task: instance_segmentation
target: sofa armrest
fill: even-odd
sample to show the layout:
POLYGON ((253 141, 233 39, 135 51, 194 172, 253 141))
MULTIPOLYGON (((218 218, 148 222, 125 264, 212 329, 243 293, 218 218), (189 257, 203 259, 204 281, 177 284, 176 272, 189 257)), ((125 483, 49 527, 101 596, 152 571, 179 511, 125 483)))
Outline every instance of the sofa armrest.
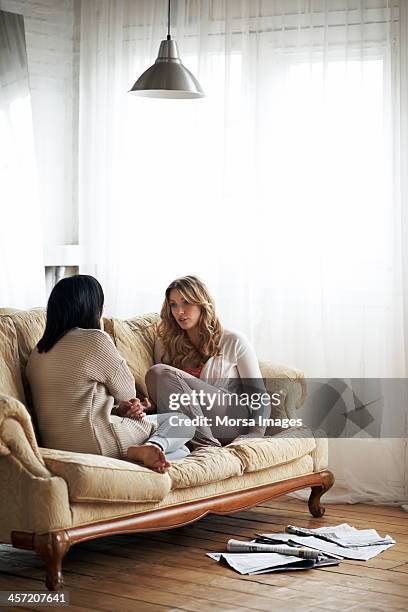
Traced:
POLYGON ((275 418, 281 418, 296 419, 296 410, 301 407, 305 400, 306 394, 306 383, 304 377, 303 372, 295 368, 287 366, 283 364, 277 364, 267 361, 262 361, 259 365, 269 394, 279 393, 281 397, 281 402, 280 406, 273 407, 271 416, 275 418))
POLYGON ((328 441, 326 433, 322 430, 315 430, 314 435, 316 444, 316 448, 312 451, 311 455, 313 460, 314 472, 318 472, 324 470, 328 468, 328 441))
POLYGON ((19 461, 32 476, 47 478, 51 476, 43 460, 38 448, 30 416, 24 405, 16 399, 10 396, 0 395, 0 456, 4 456, 11 455, 19 461))
POLYGON ((72 522, 67 485, 63 479, 52 475, 45 465, 37 445, 30 416, 22 403, 14 398, 0 394, 0 542, 11 542, 11 531, 25 531, 39 533, 70 526, 72 522))

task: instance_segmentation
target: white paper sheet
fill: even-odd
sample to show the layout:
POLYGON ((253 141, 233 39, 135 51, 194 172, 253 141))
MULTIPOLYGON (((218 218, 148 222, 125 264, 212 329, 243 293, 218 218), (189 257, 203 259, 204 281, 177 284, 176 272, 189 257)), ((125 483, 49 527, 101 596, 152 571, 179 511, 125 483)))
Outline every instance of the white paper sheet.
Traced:
POLYGON ((324 527, 313 529, 307 529, 299 527, 289 526, 286 531, 290 533, 292 529, 299 531, 293 535, 303 536, 319 534, 327 540, 344 547, 367 546, 385 544, 394 544, 395 540, 388 535, 382 538, 375 529, 367 529, 359 530, 345 523, 332 527, 324 527))
MULTIPOLYGON (((299 564, 307 567, 308 562, 295 556, 282 555, 277 553, 207 553, 207 555, 217 561, 224 559, 230 566, 241 574, 245 575, 252 574, 256 572, 266 572, 270 569, 280 567, 291 564, 299 564)), ((313 567, 313 560, 308 564, 313 567)))
POLYGON ((264 538, 288 542, 292 541, 297 544, 319 550, 327 554, 335 555, 338 558, 344 558, 358 560, 369 560, 395 544, 395 540, 388 535, 384 539, 373 529, 359 530, 345 523, 334 527, 326 527, 309 530, 308 531, 316 534, 316 536, 305 536, 296 535, 292 533, 264 534, 258 534, 264 538), (319 534, 332 540, 330 541, 317 537, 319 534), (376 544, 373 542, 384 542, 380 544, 376 544))
POLYGON ((255 541, 251 541, 251 542, 233 539, 230 539, 227 544, 227 553, 275 553, 292 556, 300 557, 306 559, 312 559, 317 560, 319 552, 310 548, 289 546, 285 544, 265 543, 258 543, 255 541))

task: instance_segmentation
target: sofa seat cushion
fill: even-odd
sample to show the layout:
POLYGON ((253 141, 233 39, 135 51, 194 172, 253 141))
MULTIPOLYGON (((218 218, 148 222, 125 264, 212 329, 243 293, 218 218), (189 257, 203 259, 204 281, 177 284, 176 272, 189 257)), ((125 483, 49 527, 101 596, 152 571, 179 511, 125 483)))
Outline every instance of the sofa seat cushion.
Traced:
POLYGON ((55 475, 62 477, 67 482, 70 502, 88 502, 93 501, 114 503, 123 502, 156 502, 162 500, 169 492, 171 488, 171 481, 168 474, 160 474, 140 465, 122 460, 96 455, 41 448, 41 454, 48 469, 55 475))
POLYGON ((128 515, 141 513, 159 508, 170 508, 175 505, 200 500, 204 500, 223 495, 233 491, 243 491, 250 488, 281 481, 291 478, 313 473, 313 460, 309 454, 287 464, 237 476, 209 484, 173 490, 161 502, 155 503, 128 504, 84 503, 71 503, 72 521, 74 526, 128 515))
POLYGON ((224 448, 208 447, 203 447, 193 452, 185 458, 172 462, 169 473, 172 483, 173 490, 217 482, 235 476, 240 476, 243 472, 243 466, 238 456, 231 453, 224 448))
POLYGON ((254 472, 275 466, 282 465, 309 454, 315 449, 316 443, 312 433, 305 428, 294 428, 272 437, 248 439, 244 441, 230 444, 226 448, 241 461, 245 472, 254 472))

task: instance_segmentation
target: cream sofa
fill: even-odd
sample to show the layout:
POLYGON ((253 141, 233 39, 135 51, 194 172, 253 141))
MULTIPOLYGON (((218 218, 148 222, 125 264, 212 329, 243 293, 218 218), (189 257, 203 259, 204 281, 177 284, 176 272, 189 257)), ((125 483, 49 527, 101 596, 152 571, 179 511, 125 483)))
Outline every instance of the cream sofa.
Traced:
MULTIPOLYGON (((319 503, 321 494, 333 485, 333 476, 327 469, 327 439, 315 437, 305 429, 282 433, 276 436, 217 449, 212 448, 200 449, 186 458, 174 462, 168 474, 159 474, 133 463, 99 456, 58 451, 39 447, 35 432, 35 416, 32 411, 30 393, 24 374, 27 358, 42 334, 45 323, 45 310, 17 311, 3 309, 0 313, 0 542, 10 543, 15 547, 35 550, 46 566, 46 584, 51 591, 63 587, 62 560, 71 545, 80 541, 110 534, 167 529, 187 524, 210 513, 228 514, 290 491, 312 487, 308 508, 314 517, 322 516, 324 510, 319 503)), ((147 315, 128 320, 104 319, 105 329, 112 337, 120 353, 125 357, 132 372, 140 395, 145 391, 144 375, 153 362, 153 346, 157 329, 158 315, 147 315)), ((260 366, 270 392, 279 391, 284 400, 274 417, 295 418, 296 411, 303 403, 306 390, 302 372, 279 365, 263 362, 260 366)))

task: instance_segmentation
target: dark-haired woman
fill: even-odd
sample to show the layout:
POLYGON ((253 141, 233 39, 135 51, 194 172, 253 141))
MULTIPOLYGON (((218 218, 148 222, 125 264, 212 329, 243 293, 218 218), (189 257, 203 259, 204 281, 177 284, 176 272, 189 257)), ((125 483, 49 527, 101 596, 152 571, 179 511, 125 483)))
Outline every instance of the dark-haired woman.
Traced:
POLYGON ((145 416, 144 407, 136 397, 134 379, 125 361, 120 355, 108 334, 101 330, 101 322, 104 300, 103 288, 95 278, 84 274, 61 279, 50 293, 47 309, 47 320, 44 334, 29 358, 26 371, 32 392, 42 443, 47 447, 75 452, 98 454, 137 461, 154 470, 164 472, 170 464, 166 456, 183 447, 194 435, 194 428, 187 422, 185 416, 177 413, 158 415, 157 420, 145 416), (111 414, 116 402, 115 414, 111 414))

